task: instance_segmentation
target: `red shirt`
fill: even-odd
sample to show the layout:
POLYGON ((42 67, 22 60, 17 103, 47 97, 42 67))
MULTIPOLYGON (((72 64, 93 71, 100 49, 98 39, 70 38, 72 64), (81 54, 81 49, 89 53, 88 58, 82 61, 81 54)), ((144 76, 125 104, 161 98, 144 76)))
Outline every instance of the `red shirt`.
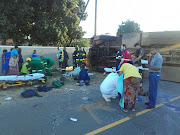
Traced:
MULTIPOLYGON (((130 59, 131 61, 131 54, 126 48, 122 53, 122 58, 125 59, 130 59)), ((125 63, 126 63, 128 62, 124 61, 121 66, 125 63)))

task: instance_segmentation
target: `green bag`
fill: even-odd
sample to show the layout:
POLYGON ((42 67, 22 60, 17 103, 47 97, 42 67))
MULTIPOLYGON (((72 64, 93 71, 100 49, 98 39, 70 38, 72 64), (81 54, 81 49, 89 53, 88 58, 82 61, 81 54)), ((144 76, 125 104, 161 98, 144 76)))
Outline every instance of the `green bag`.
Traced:
POLYGON ((54 81, 53 84, 56 88, 58 88, 62 86, 62 84, 58 81, 54 81))

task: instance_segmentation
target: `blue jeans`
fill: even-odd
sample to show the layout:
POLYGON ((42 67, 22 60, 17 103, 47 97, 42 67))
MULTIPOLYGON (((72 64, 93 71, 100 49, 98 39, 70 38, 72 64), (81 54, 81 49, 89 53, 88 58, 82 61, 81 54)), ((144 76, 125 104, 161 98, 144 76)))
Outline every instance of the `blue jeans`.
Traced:
POLYGON ((154 72, 156 73, 149 73, 149 105, 153 107, 155 107, 156 103, 157 93, 157 88, 158 82, 160 78, 160 73, 158 72, 154 72))

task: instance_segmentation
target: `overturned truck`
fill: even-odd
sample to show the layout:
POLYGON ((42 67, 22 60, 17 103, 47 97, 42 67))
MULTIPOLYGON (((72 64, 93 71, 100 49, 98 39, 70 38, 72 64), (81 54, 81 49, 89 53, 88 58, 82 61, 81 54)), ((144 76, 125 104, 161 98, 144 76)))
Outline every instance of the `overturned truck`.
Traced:
POLYGON ((111 67, 115 66, 115 59, 117 51, 120 49, 120 46, 122 42, 122 38, 120 35, 120 37, 104 35, 99 35, 101 36, 96 36, 92 42, 92 46, 89 50, 89 58, 90 68, 94 70, 98 70, 98 67, 111 67))
POLYGON ((163 65, 161 73, 161 80, 165 80, 177 82, 180 82, 180 31, 166 31, 164 32, 149 32, 135 33, 125 34, 118 36, 101 35, 99 36, 94 37, 93 41, 92 42, 92 46, 89 51, 89 64, 90 68, 94 70, 98 70, 98 67, 114 67, 115 65, 116 58, 116 54, 119 49, 121 44, 126 44, 128 50, 132 53, 136 50, 133 46, 135 43, 139 43, 146 51, 148 57, 149 55, 150 50, 153 45, 158 45, 160 48, 160 54, 162 55, 163 59, 163 65))

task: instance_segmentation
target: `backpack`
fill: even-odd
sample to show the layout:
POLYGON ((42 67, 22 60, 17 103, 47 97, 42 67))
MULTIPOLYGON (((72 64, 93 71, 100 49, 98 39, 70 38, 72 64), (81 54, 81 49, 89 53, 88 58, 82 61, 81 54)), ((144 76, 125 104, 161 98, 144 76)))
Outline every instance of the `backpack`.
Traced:
POLYGON ((22 92, 21 95, 25 98, 36 96, 41 97, 43 97, 39 95, 35 90, 36 89, 31 88, 27 90, 22 92))
POLYGON ((42 92, 42 91, 47 92, 51 90, 52 90, 52 88, 45 85, 43 86, 42 87, 41 85, 37 87, 37 91, 42 92))
POLYGON ((62 86, 64 84, 62 84, 58 81, 54 81, 53 84, 56 88, 58 88, 62 86))

